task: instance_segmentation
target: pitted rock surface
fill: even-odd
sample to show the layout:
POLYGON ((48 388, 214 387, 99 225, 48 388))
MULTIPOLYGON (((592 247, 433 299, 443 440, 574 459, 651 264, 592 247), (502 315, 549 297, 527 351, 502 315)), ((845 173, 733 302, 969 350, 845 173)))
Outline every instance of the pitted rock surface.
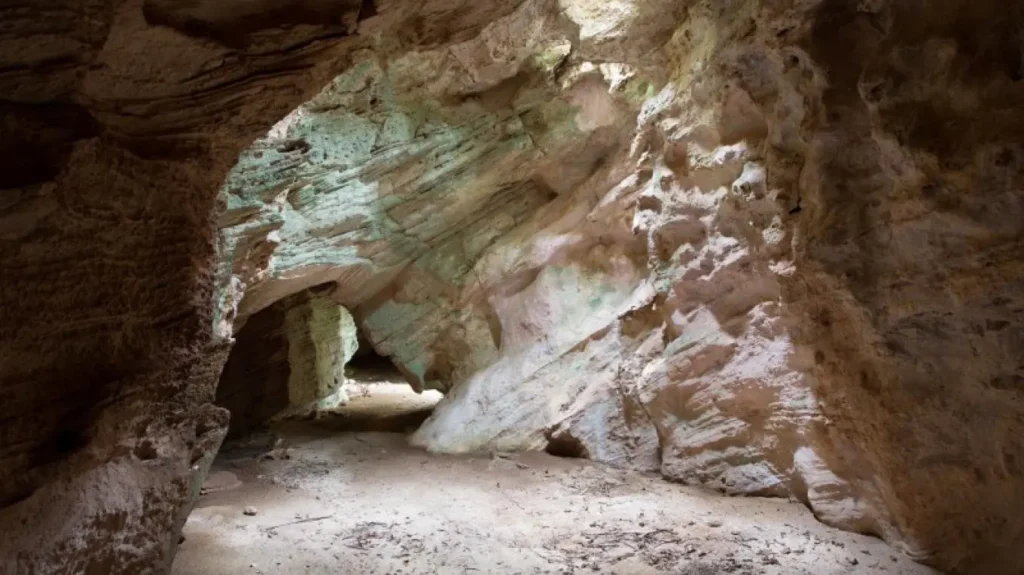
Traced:
POLYGON ((1017 573, 1023 534, 1024 269, 1023 8, 994 0, 840 1, 569 0, 380 2, 103 1, 53 3, 44 18, 28 4, 0 7, 0 151, 17 161, 0 173, 0 527, 0 557, 9 571, 139 573, 166 569, 186 515, 227 428, 227 412, 213 406, 218 379, 262 373, 285 382, 295 370, 271 353, 290 344, 264 327, 284 325, 282 303, 310 289, 348 310, 376 352, 389 357, 416 389, 444 389, 446 397, 412 441, 440 453, 549 449, 735 494, 793 497, 830 525, 879 536, 914 557, 950 572, 1017 573))

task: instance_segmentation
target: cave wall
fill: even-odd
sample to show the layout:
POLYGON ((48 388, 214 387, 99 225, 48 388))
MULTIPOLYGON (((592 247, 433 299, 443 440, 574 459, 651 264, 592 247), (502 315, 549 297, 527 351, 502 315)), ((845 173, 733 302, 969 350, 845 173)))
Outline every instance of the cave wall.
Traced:
MULTIPOLYGON (((2 173, 0 232, 0 450, 0 571, 16 573, 143 573, 167 570, 180 530, 226 428, 228 413, 212 405, 216 383, 231 341, 214 333, 215 229, 219 188, 240 152, 274 123, 314 95, 347 65, 347 54, 364 41, 355 30, 365 3, 330 3, 329 25, 317 14, 324 3, 296 0, 283 3, 122 1, 8 3, 1 7, 0 80, 2 148, 12 160, 2 173), (272 17, 260 17, 261 8, 272 8, 272 17)), ((365 25, 380 31, 394 29, 392 49, 435 44, 468 34, 512 8, 501 3, 424 2, 413 5, 380 1, 365 25)))
POLYGON ((870 5, 855 12, 838 1, 820 4, 805 44, 816 64, 829 72, 819 127, 807 143, 815 165, 801 189, 803 207, 797 266, 802 272, 791 285, 805 318, 806 337, 817 343, 816 375, 823 384, 820 393, 834 423, 833 434, 856 444, 871 469, 899 528, 940 566, 957 566, 962 572, 1014 572, 1024 567, 1017 549, 1024 534, 1020 472, 1024 407, 1021 291, 1024 175, 1020 106, 1024 99, 1021 32, 1024 27, 1024 5, 998 2, 897 3, 870 5))
POLYGON ((416 386, 446 389, 446 398, 413 439, 433 451, 541 449, 553 441, 591 458, 737 494, 789 496, 803 501, 826 523, 882 537, 921 560, 957 572, 1016 572, 1015 544, 1021 541, 1019 365, 1020 120, 1011 112, 1021 103, 1020 9, 1001 10, 995 2, 916 3, 804 1, 711 3, 658 1, 599 3, 530 1, 449 49, 393 56, 378 44, 359 56, 364 60, 256 144, 229 178, 239 219, 221 225, 238 273, 223 273, 225 318, 243 317, 306 285, 335 280, 334 298, 351 306, 375 348, 390 356, 416 386), (343 139, 327 127, 345 126, 343 139))
POLYGON ((24 151, 27 156, 46 158, 47 167, 6 186, 5 239, 0 257, 4 318, 2 332, 2 496, 0 552, 5 572, 146 572, 168 564, 188 509, 226 429, 227 413, 212 406, 213 390, 229 346, 210 337, 212 222, 218 184, 241 148, 332 74, 331 65, 314 63, 327 56, 343 29, 297 31, 254 43, 229 57, 226 49, 146 22, 142 2, 50 4, 45 18, 29 5, 5 5, 4 84, 5 116, 16 128, 3 136, 32 138, 41 125, 61 134, 24 151), (238 95, 260 88, 267 97, 262 104, 238 95), (68 110, 80 121, 90 129, 68 131, 68 110), (17 125, 27 108, 35 124, 17 125))
POLYGON ((1021 318, 1022 18, 1020 6, 988 0, 798 0, 450 1, 361 3, 124 0, 50 3, 46 19, 27 4, 1 7, 0 150, 24 160, 0 174, 0 310, 0 558, 6 571, 139 573, 166 568, 197 487, 225 432, 227 413, 211 404, 235 329, 310 286, 334 282, 331 299, 350 308, 375 349, 391 358, 415 387, 449 391, 414 440, 432 450, 540 449, 553 440, 595 459, 733 493, 795 496, 829 524, 879 535, 920 559, 954 572, 1017 573, 1024 530, 1021 482, 1021 318))
POLYGON ((289 381, 291 373, 289 362, 289 344, 285 321, 287 309, 284 305, 273 305, 247 319, 245 328, 236 333, 232 347, 216 387, 215 404, 227 410, 230 414, 228 436, 236 436, 254 430, 288 408, 290 404, 289 391, 289 381))

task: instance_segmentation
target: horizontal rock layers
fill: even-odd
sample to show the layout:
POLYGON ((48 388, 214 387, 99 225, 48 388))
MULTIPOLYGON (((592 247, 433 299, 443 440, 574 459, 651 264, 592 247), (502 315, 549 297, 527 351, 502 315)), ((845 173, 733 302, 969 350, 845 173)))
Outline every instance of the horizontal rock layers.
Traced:
POLYGON ((513 7, 474 2, 381 3, 369 14, 370 3, 330 3, 328 24, 317 13, 323 3, 295 1, 282 11, 280 3, 95 1, 35 4, 13 3, 0 8, 3 29, 0 44, 0 132, 7 164, 0 179, 0 310, 0 571, 16 573, 143 573, 164 571, 173 555, 179 531, 226 429, 228 414, 210 403, 231 342, 213 332, 217 192, 243 149, 348 66, 348 54, 366 40, 356 34, 360 23, 390 31, 395 50, 434 45, 469 35, 513 7), (249 10, 273 9, 266 18, 249 10))
MULTIPOLYGON (((391 358, 416 388, 444 388, 447 397, 413 440, 437 452, 542 448, 641 469, 731 493, 796 497, 829 524, 882 536, 920 559, 954 572, 1017 572, 1021 537, 1021 281, 1021 9, 991 0, 704 2, 671 0, 321 3, 308 0, 287 5, 138 2, 61 5, 40 25, 29 8, 4 7, 3 149, 29 158, 4 173, 0 222, 2 450, 0 524, 0 551, 11 570, 140 572, 166 565, 194 490, 224 433, 227 415, 210 404, 232 337, 243 350, 284 349, 267 326, 286 324, 280 302, 317 285, 352 314, 377 351, 391 358)), ((266 377, 291 377, 282 357, 266 377)))
MULTIPOLYGON (((1019 102, 1013 56, 960 79, 964 62, 1011 49, 1016 21, 998 26, 997 38, 982 41, 980 24, 994 17, 985 7, 950 4, 925 22, 912 16, 923 7, 843 6, 816 2, 721 6, 659 2, 605 4, 529 2, 460 45, 391 59, 375 51, 251 149, 227 187, 243 191, 224 234, 246 263, 224 310, 244 317, 294 289, 336 281, 334 299, 352 307, 377 349, 393 358, 414 386, 446 388, 448 397, 413 439, 434 451, 551 448, 734 493, 789 496, 804 500, 824 522, 882 536, 919 558, 946 567, 1006 568, 1008 542, 1020 537, 1011 505, 985 512, 986 491, 971 487, 974 498, 952 497, 962 478, 1012 487, 1017 396, 1009 387, 1019 354, 1011 351, 1013 316, 982 321, 992 300, 1011 311, 1019 265, 971 251, 982 240, 1008 254, 1019 237, 1017 144, 1006 139, 1015 120, 1000 114, 999 102, 1019 102), (925 129, 984 101, 994 107, 961 147, 942 142, 955 136, 925 129), (982 425, 999 446, 953 448, 948 433, 971 438, 999 395, 1000 426, 982 425), (952 200, 952 180, 986 191, 961 190, 957 197, 996 197, 1004 220, 984 219, 971 199, 952 200), (949 286, 944 266, 954 261, 958 274, 992 269, 989 282, 949 286), (988 358, 979 380, 948 364, 965 354, 988 358), (958 86, 945 108, 923 109, 941 82, 958 86), (982 525, 999 524, 1000 542, 981 544, 982 525), (940 334, 976 333, 979 341, 953 343, 940 334), (948 414, 945 386, 955 386, 958 409, 948 414), (941 207, 922 196, 946 189, 941 207), (925 51, 942 46, 941 55, 923 61, 925 51), (934 275, 909 280, 918 268, 934 275), (907 465, 922 477, 908 482, 907 465)), ((1017 501, 999 488, 988 501, 1017 501)))

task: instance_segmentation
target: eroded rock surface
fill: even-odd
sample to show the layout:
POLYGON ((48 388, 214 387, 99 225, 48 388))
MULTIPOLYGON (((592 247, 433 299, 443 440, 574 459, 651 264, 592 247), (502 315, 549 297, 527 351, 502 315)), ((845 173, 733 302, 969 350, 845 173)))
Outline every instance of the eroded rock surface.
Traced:
POLYGON ((231 342, 214 334, 215 221, 219 188, 242 149, 346 69, 349 53, 367 40, 356 32, 364 24, 391 38, 396 50, 435 45, 478 33, 481 27, 513 8, 499 3, 460 2, 380 3, 372 16, 361 3, 330 3, 330 24, 311 20, 307 9, 280 10, 280 3, 95 1, 6 4, 0 8, 0 95, 0 138, 6 163, 0 174, 0 310, 0 571, 16 573, 146 573, 166 570, 197 489, 226 429, 228 414, 210 403, 231 342), (274 5, 272 17, 255 17, 250 9, 274 5), (216 31, 245 31, 224 38, 216 31))
POLYGON ((992 6, 951 2, 925 19, 914 17, 924 6, 820 2, 760 4, 527 2, 474 38, 438 51, 392 57, 381 45, 252 148, 228 180, 230 221, 224 227, 230 254, 250 253, 224 308, 245 316, 300 288, 336 280, 335 300, 351 306, 377 349, 394 359, 415 386, 448 389, 448 397, 413 439, 432 450, 451 452, 550 448, 737 494, 790 496, 802 500, 826 523, 882 536, 920 559, 949 568, 1011 569, 1016 560, 1004 551, 1021 536, 1016 495, 1020 396, 1012 385, 1020 358, 1014 337, 1021 265, 1013 255, 1021 236, 1019 146, 1011 104, 1020 104, 1019 12, 986 33, 992 6), (982 115, 961 138, 945 127, 975 113, 982 115))
POLYGON ((346 401, 344 367, 354 354, 358 345, 356 329, 352 316, 345 308, 318 294, 308 292, 299 296, 302 300, 292 304, 284 317, 289 340, 288 364, 290 369, 288 385, 290 403, 293 410, 299 413, 328 408, 346 401))
POLYGON ((246 433, 273 419, 304 417, 321 410, 327 410, 347 402, 345 367, 359 348, 356 326, 350 313, 342 306, 315 291, 306 290, 281 300, 245 320, 235 337, 233 346, 217 386, 216 405, 226 408, 231 413, 230 434, 235 435, 246 433))
MULTIPOLYGON (((0 534, 0 552, 15 570, 60 571, 95 564, 116 572, 139 572, 168 560, 195 483, 225 432, 226 413, 209 405, 232 336, 255 350, 281 348, 283 339, 245 340, 245 331, 306 288, 333 283, 330 300, 351 310, 375 349, 393 360, 414 387, 444 389, 448 395, 413 440, 437 452, 547 448, 739 494, 794 496, 828 524, 880 536, 919 559, 955 572, 1017 573, 1024 530, 1022 483, 1022 189, 1022 9, 992 0, 875 1, 807 0, 713 2, 667 0, 377 3, 292 2, 289 11, 254 1, 239 7, 152 1, 70 6, 48 28, 34 25, 28 8, 3 8, 16 38, 4 40, 4 150, 28 150, 32 159, 3 174, 0 269, 4 279, 2 476, 0 522, 27 526, 0 534), (63 533, 44 535, 52 500, 75 512, 63 533), (108 550, 131 541, 132 553, 108 550), (47 55, 19 47, 47 45, 47 55)), ((300 371, 279 359, 267 377, 290 377, 300 371)))

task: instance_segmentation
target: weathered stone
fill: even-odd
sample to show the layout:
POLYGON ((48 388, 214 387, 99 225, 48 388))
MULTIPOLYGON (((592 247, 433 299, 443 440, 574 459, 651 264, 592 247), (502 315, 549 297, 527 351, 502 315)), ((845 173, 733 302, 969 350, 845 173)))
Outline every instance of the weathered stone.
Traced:
POLYGON ((230 433, 234 435, 245 433, 275 418, 303 416, 319 410, 330 409, 346 402, 344 367, 360 346, 354 320, 346 309, 330 299, 307 290, 284 299, 247 318, 236 335, 234 345, 218 384, 216 404, 231 411, 230 433))
MULTIPOLYGON (((0 151, 8 160, 0 177, 0 283, 0 571, 18 573, 144 573, 165 571, 205 471, 225 432, 228 414, 210 404, 231 341, 214 330, 215 226, 217 195, 226 174, 246 146, 347 67, 349 53, 368 41, 354 30, 365 3, 329 3, 330 25, 309 25, 308 10, 281 10, 279 3, 244 3, 244 11, 208 0, 181 3, 95 0, 37 5, 18 3, 0 6, 0 151), (271 7, 272 17, 251 12, 271 7)), ((414 4, 378 2, 376 15, 359 23, 388 37, 401 37, 394 50, 436 45, 478 33, 481 27, 515 7, 499 3, 429 1, 414 4)))
MULTIPOLYGON (((350 310, 376 350, 392 359, 416 388, 444 388, 448 396, 413 441, 437 451, 544 449, 647 470, 732 493, 797 497, 827 523, 881 536, 916 557, 955 572, 1015 573, 1021 569, 1022 351, 1022 122, 1021 8, 996 0, 870 1, 582 1, 321 3, 179 3, 57 3, 44 21, 27 6, 5 7, 0 83, 3 156, 28 158, 2 174, 0 233, 0 395, 0 525, 0 556, 7 571, 140 573, 166 565, 199 480, 224 433, 225 414, 209 404, 232 337, 239 357, 289 345, 280 336, 246 336, 250 328, 288 323, 285 302, 315 285, 334 284, 325 298, 350 310)), ((231 379, 265 364, 270 378, 294 375, 303 402, 330 392, 341 348, 296 352, 295 372, 279 369, 289 353, 226 371, 231 379)))
POLYGON ((285 316, 285 326, 287 331, 289 372, 288 391, 290 405, 289 412, 302 412, 329 408, 346 402, 344 366, 354 354, 358 345, 356 330, 352 317, 347 310, 330 299, 308 293, 299 295, 302 299, 290 304, 285 316))
MULTIPOLYGON (((529 28, 513 13, 501 25, 541 31, 535 46, 549 46, 532 58, 556 75, 546 92, 569 103, 574 131, 528 130, 532 146, 544 141, 545 162, 527 164, 521 151, 511 152, 515 173, 474 152, 475 136, 452 133, 451 161, 467 167, 462 178, 443 181, 437 197, 412 206, 419 219, 396 220, 391 232, 376 236, 367 264, 327 260, 307 274, 286 263, 292 252, 314 259, 327 250, 284 233, 268 267, 297 285, 262 279, 241 300, 256 309, 305 283, 338 280, 335 297, 352 305, 373 343, 403 367, 413 385, 449 388, 448 397, 413 440, 439 451, 537 449, 572 438, 573 452, 618 465, 657 470, 678 481, 714 486, 728 493, 798 497, 830 524, 883 536, 921 558, 945 566, 1002 562, 948 543, 968 536, 969 527, 930 520, 899 502, 901 496, 919 500, 921 489, 895 497, 905 475, 884 461, 912 447, 899 439, 899 412, 872 399, 870 408, 849 403, 862 392, 879 393, 882 367, 868 369, 852 346, 878 338, 865 320, 881 313, 855 302, 915 268, 918 256, 935 268, 934 251, 919 251, 911 235, 901 244, 903 263, 880 276, 877 256, 853 257, 850 230, 864 237, 864 209, 840 211, 854 183, 896 196, 921 181, 920 170, 949 170, 919 153, 901 152, 900 134, 880 140, 869 128, 886 129, 885 107, 852 83, 841 96, 834 86, 844 81, 865 83, 856 65, 876 75, 865 53, 835 52, 823 30, 838 26, 868 46, 881 41, 899 70, 909 65, 900 47, 943 35, 941 18, 905 38, 885 26, 910 26, 912 10, 877 7, 858 12, 818 4, 694 9, 671 24, 650 16, 659 3, 594 6, 567 3, 561 15, 579 30, 566 54, 557 38, 565 23, 529 28), (506 182, 537 182, 558 196, 512 220, 469 201, 488 192, 496 176, 506 182), (404 256, 394 256, 399 231, 450 228, 458 230, 449 241, 413 243, 404 256), (458 200, 480 225, 467 225, 422 212, 458 200), (820 197, 828 178, 844 200, 820 197), (624 47, 623 38, 660 38, 660 42, 624 47), (396 262, 397 277, 377 261, 396 262)), ((431 118, 465 115, 465 102, 443 98, 467 83, 463 71, 444 55, 421 54, 389 69, 392 98, 418 101, 431 118), (445 85, 402 80, 417 65, 437 71, 445 85)), ((537 87, 528 80, 508 85, 501 57, 477 49, 499 41, 498 24, 452 51, 503 94, 487 111, 512 110, 527 128, 537 125, 519 107, 537 87)), ((384 165, 370 150, 366 161, 348 169, 377 192, 358 196, 368 214, 392 194, 404 199, 421 189, 401 165, 384 165)), ((1006 221, 967 228, 1004 247, 1021 233, 1006 221)), ((919 234, 948 215, 903 207, 919 234)), ((926 366, 933 352, 891 339, 893 348, 926 366)), ((871 202, 877 191, 862 196, 883 234, 893 220, 871 202)), ((931 509, 962 504, 940 495, 952 486, 932 483, 931 509)), ((1014 98, 996 76, 984 90, 1014 98)), ((988 450, 958 451, 957 468, 988 450)), ((373 117, 347 101, 337 110, 359 117, 373 117)), ((499 115, 472 115, 486 126, 501 126, 499 115)), ((1016 211, 1019 194, 1005 199, 1007 219, 1016 211)), ((350 246, 344 229, 323 235, 350 246)), ((319 225, 359 225, 339 216, 319 225)), ((943 451, 928 439, 912 449, 943 451)), ((1019 273, 1019 266, 1004 263, 1005 274, 1019 273)), ((975 426, 944 419, 965 432, 975 426)), ((1002 166, 1017 166, 1007 151, 1002 166)), ((1003 178, 1020 177, 1014 167, 1003 178)))

